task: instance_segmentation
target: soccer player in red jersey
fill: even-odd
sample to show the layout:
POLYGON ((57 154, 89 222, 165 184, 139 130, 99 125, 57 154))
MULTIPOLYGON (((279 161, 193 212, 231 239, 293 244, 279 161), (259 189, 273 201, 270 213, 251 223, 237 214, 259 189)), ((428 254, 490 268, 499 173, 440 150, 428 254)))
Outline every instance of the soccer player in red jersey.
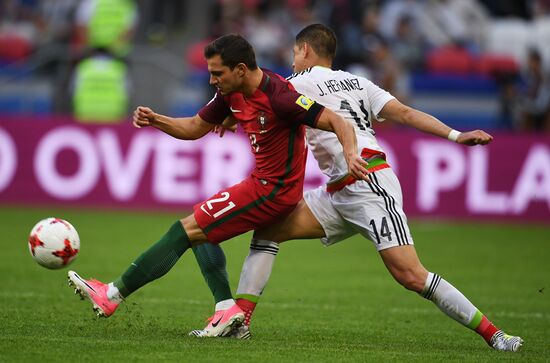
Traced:
MULTIPOLYGON (((240 35, 226 35, 215 40, 206 47, 204 52, 210 74, 210 83, 218 89, 214 97, 194 117, 174 118, 158 114, 149 108, 140 106, 135 110, 133 121, 137 128, 152 126, 178 139, 193 140, 202 137, 229 118, 239 123, 249 137, 257 165, 251 175, 241 182, 222 191, 194 207, 194 213, 174 223, 165 235, 134 261, 122 275, 107 285, 96 280, 85 280, 73 271, 69 271, 69 280, 77 293, 90 300, 99 316, 109 316, 113 314, 121 301, 139 288, 167 273, 187 249, 206 242, 219 243, 248 231, 265 227, 291 212, 302 198, 306 153, 304 125, 335 132, 343 147, 350 174, 359 179, 366 179, 366 163, 357 152, 357 143, 353 127, 333 112, 297 92, 285 79, 274 73, 257 67, 252 46, 240 35)), ((212 336, 222 336, 244 320, 244 314, 229 294, 226 298, 217 302, 214 316, 207 327, 212 336)))

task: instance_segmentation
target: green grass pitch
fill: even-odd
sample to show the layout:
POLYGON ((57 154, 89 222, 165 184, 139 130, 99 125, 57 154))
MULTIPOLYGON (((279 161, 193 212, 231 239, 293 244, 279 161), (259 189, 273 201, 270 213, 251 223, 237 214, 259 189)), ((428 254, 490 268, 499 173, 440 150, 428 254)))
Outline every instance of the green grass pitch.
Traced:
MULTIPOLYGON (((66 270, 50 271, 39 266, 30 257, 26 241, 31 227, 40 219, 51 216, 65 218, 75 225, 81 237, 81 253, 71 267, 84 276, 109 281, 119 275, 136 256, 165 232, 178 215, 66 209, 14 208, 1 207, 0 212, 1 261, 0 266, 0 362, 123 362, 127 361, 220 362, 361 362, 409 361, 424 362, 550 361, 550 226, 534 225, 414 222, 411 227, 419 255, 425 266, 454 284, 498 326, 513 334, 521 335, 525 341, 523 350, 518 354, 497 352, 488 348, 479 336, 443 315, 433 304, 402 288, 391 279, 370 242, 357 237, 326 249, 316 240, 290 242, 282 246, 270 281, 256 311, 252 326, 252 340, 246 341, 223 339, 200 339, 186 336, 189 330, 203 327, 204 321, 213 311, 213 301, 192 253, 188 252, 168 274, 137 292, 109 319, 96 319, 88 303, 78 299, 67 285, 66 270)), ((224 243, 232 287, 236 288, 242 262, 248 251, 250 233, 224 243)))

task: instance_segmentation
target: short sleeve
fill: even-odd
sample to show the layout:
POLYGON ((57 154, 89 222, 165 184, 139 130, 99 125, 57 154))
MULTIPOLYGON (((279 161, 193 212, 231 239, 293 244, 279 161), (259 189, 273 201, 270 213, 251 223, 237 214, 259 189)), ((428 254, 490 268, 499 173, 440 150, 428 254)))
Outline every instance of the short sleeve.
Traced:
POLYGON ((302 123, 315 128, 318 119, 324 107, 311 99, 295 91, 287 86, 288 87, 281 87, 280 91, 275 93, 273 98, 271 99, 272 107, 274 111, 280 119, 284 120, 290 123, 302 123))
POLYGON ((395 97, 388 92, 371 82, 372 81, 365 80, 367 84, 366 87, 370 108, 374 116, 377 121, 384 121, 384 119, 378 116, 382 109, 387 103, 395 98, 395 97))
POLYGON ((204 106, 199 110, 198 115, 205 121, 212 124, 221 124, 227 116, 231 115, 229 107, 221 94, 217 91, 213 98, 204 106))

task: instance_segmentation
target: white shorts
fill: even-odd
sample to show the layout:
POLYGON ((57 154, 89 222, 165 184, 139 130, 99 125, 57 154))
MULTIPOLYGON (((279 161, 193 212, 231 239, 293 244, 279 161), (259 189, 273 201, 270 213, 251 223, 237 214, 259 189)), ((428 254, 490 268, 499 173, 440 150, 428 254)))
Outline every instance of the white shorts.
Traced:
POLYGON ((320 240, 327 246, 338 242, 358 233, 372 241, 378 251, 399 245, 412 245, 413 241, 402 206, 402 194, 399 181, 391 168, 387 168, 369 174, 372 182, 359 181, 331 194, 323 187, 305 192, 304 199, 310 209, 323 228, 326 236, 320 240))

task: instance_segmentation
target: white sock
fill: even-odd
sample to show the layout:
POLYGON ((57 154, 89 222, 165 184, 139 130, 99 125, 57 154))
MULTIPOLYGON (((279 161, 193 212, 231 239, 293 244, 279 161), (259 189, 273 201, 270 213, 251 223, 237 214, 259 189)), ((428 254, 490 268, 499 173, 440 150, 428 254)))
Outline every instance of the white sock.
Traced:
POLYGON ((120 293, 118 288, 111 282, 108 285, 107 293, 106 293, 109 300, 114 302, 119 303, 123 302, 124 300, 123 296, 120 293))
POLYGON ((269 279, 279 247, 278 243, 266 240, 252 239, 250 247, 250 251, 244 262, 237 291, 237 298, 240 295, 251 295, 259 297, 261 294, 269 279))
POLYGON ((437 274, 429 272, 423 291, 421 292, 421 296, 435 303, 440 310, 450 317, 464 325, 469 326, 478 311, 478 310, 461 292, 437 274))
POLYGON ((230 308, 235 304, 235 300, 233 299, 227 299, 216 303, 215 310, 216 311, 222 310, 226 310, 230 308))

